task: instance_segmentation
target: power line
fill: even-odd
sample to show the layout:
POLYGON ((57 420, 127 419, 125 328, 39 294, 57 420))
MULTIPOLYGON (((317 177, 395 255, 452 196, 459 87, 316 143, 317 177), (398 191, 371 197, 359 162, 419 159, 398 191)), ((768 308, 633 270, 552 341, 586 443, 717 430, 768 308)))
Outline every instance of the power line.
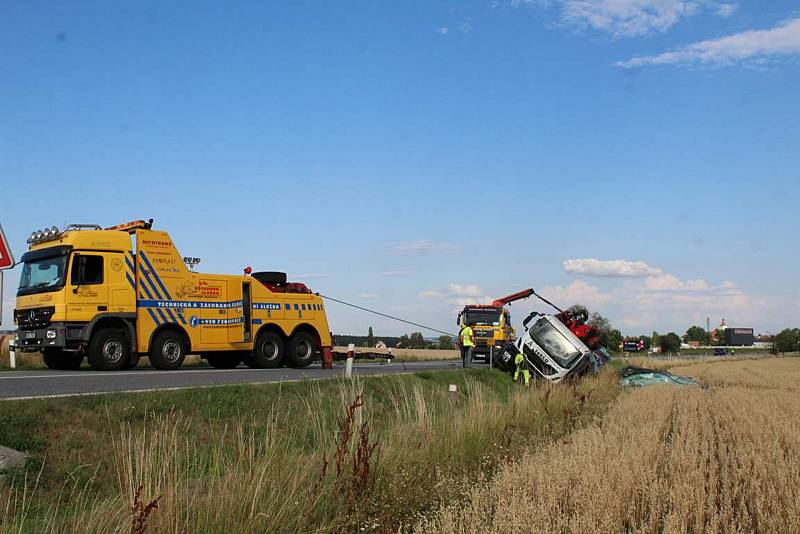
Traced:
POLYGON ((364 311, 415 326, 453 337, 457 337, 456 335, 428 326, 410 321, 374 310, 340 300, 325 295, 317 294, 322 298, 348 306, 364 311))

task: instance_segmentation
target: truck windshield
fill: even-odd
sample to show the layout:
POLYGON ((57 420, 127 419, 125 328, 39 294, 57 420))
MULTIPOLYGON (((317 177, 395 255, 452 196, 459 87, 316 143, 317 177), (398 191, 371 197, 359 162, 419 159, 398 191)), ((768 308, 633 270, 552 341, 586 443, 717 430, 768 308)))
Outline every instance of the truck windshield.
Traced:
POLYGON ((570 368, 570 365, 580 356, 580 352, 567 338, 545 319, 540 319, 531 329, 529 333, 532 339, 541 347, 560 365, 565 368, 570 368))
POLYGON ((30 294, 52 291, 63 287, 65 277, 67 256, 65 255, 56 256, 36 259, 25 262, 23 267, 17 295, 20 296, 30 294))
POLYGON ((485 326, 500 326, 500 312, 492 310, 467 310, 464 317, 465 324, 473 324, 485 326))

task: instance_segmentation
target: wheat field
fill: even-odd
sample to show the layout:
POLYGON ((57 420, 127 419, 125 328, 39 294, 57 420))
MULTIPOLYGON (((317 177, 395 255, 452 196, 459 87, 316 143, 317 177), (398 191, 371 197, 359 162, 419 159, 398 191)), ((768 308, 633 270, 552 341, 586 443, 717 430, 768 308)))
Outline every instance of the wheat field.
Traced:
POLYGON ((467 502, 446 507, 419 521, 412 530, 419 532, 688 532, 800 532, 800 399, 795 392, 800 373, 800 358, 786 358, 699 363, 670 369, 706 382, 710 387, 685 389, 663 386, 640 389, 620 396, 604 419, 543 448, 519 452, 519 459, 502 467, 489 487, 477 488, 467 502))

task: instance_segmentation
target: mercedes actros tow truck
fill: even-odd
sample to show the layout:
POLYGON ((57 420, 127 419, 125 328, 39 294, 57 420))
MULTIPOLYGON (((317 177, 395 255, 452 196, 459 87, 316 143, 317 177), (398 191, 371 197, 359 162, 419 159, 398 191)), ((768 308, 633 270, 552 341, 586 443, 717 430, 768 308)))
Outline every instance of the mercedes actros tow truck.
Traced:
POLYGON ((200 260, 181 257, 167 232, 152 230, 152 219, 103 228, 97 225, 71 225, 62 231, 55 227, 33 233, 28 240, 29 249, 21 259, 23 266, 14 315, 17 328, 17 351, 42 352, 47 367, 65 370, 79 368, 85 356, 96 370, 120 370, 135 366, 143 354, 155 368, 169 370, 180 367, 188 353, 199 353, 212 367, 233 368, 243 362, 252 368, 272 368, 284 365, 306 367, 319 356, 330 356, 332 344, 323 300, 301 283, 288 283, 284 272, 252 272, 248 266, 242 275, 201 274, 191 270, 200 260))

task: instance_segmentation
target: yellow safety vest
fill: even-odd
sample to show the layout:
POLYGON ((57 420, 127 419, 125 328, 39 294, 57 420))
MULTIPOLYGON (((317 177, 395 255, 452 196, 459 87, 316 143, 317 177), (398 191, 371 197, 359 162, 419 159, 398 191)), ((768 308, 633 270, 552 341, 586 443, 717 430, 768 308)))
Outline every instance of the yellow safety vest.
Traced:
POLYGON ((467 326, 462 330, 462 345, 465 347, 470 347, 474 345, 473 340, 472 342, 473 336, 473 331, 471 327, 467 326))

